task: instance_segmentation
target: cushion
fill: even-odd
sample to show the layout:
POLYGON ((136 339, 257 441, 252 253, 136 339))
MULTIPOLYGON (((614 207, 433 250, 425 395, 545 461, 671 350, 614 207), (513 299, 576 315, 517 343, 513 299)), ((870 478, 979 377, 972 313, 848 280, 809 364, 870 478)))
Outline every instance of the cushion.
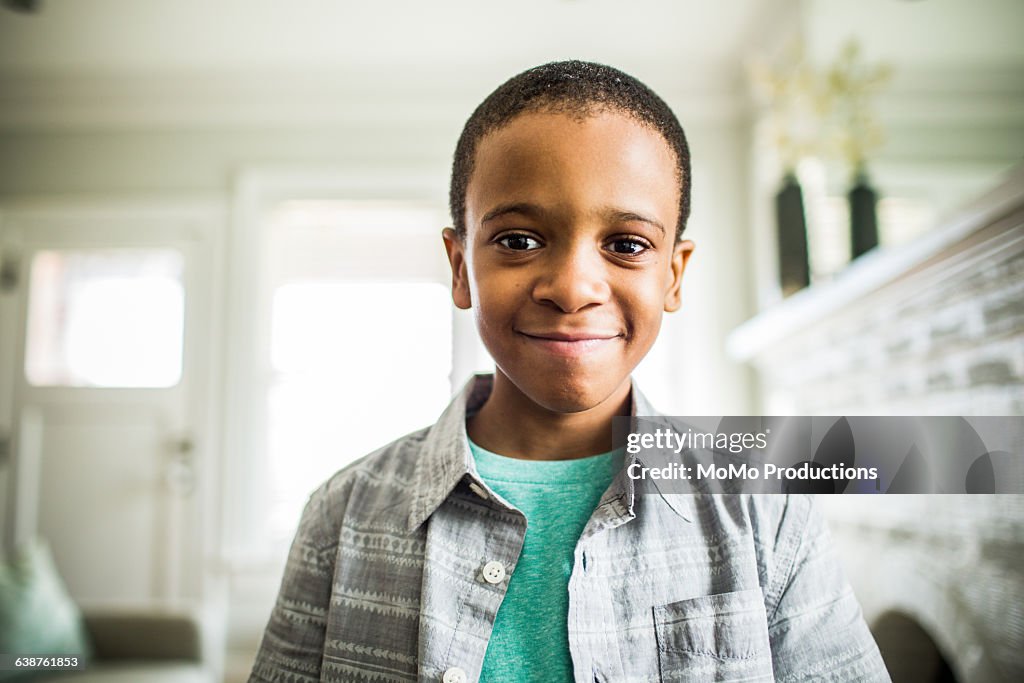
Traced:
MULTIPOLYGON (((93 652, 82 619, 81 613, 71 599, 56 569, 48 543, 42 538, 33 538, 16 549, 11 558, 0 564, 0 652, 11 654, 73 654, 88 659, 93 652)), ((32 678, 31 672, 19 671, 0 671, 0 681, 25 680, 32 678)), ((53 672, 37 672, 48 675, 53 672)))

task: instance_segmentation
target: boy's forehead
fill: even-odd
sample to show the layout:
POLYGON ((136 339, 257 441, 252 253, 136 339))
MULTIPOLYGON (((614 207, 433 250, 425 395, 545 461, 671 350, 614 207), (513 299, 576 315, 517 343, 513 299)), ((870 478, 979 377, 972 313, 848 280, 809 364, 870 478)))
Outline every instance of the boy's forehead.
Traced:
POLYGON ((630 116, 613 110, 603 110, 584 117, 567 113, 541 111, 521 114, 502 127, 486 135, 477 146, 474 168, 467 190, 467 216, 470 225, 477 224, 497 204, 519 201, 554 207, 569 204, 593 206, 618 206, 624 211, 658 215, 660 221, 673 230, 678 205, 679 187, 674 153, 659 132, 630 116))

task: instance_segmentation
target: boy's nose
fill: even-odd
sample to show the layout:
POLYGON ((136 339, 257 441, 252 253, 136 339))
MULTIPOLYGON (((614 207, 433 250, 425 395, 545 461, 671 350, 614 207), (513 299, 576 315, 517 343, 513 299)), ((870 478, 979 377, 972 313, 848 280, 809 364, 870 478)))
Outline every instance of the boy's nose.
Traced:
POLYGON ((611 289, 606 279, 605 264, 600 255, 585 247, 573 247, 553 256, 544 265, 545 272, 534 283, 533 296, 535 301, 555 306, 565 313, 574 313, 591 305, 604 303, 608 301, 611 289))

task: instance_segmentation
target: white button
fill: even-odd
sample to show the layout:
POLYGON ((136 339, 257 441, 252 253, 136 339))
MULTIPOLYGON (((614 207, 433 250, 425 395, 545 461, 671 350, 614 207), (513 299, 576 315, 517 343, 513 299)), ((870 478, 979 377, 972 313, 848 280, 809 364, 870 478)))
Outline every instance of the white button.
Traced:
POLYGON ((501 582, 506 577, 506 570, 502 563, 495 561, 488 561, 483 568, 483 577, 488 583, 497 584, 501 582))
POLYGON ((459 667, 451 667, 444 672, 442 679, 443 683, 467 683, 468 679, 466 672, 459 667))
POLYGON ((480 497, 485 500, 489 498, 489 496, 485 489, 480 486, 474 482, 469 482, 469 488, 480 497))

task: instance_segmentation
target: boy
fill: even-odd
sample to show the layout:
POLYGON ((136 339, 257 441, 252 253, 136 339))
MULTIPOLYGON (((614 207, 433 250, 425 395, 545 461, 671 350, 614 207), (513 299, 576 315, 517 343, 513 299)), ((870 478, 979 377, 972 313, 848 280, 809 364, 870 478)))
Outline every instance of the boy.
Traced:
POLYGON ((470 116, 455 151, 450 199, 454 228, 443 231, 457 307, 473 310, 480 335, 496 363, 496 373, 474 378, 433 426, 405 437, 343 469, 314 492, 306 505, 250 681, 533 681, 890 680, 830 546, 824 523, 811 498, 798 496, 700 495, 666 497, 636 494, 623 450, 612 450, 612 416, 656 414, 630 380, 632 371, 656 340, 662 313, 679 309, 681 279, 694 245, 681 237, 689 213, 690 161, 684 133, 668 106, 638 80, 607 66, 575 61, 538 66, 507 81, 470 116))

